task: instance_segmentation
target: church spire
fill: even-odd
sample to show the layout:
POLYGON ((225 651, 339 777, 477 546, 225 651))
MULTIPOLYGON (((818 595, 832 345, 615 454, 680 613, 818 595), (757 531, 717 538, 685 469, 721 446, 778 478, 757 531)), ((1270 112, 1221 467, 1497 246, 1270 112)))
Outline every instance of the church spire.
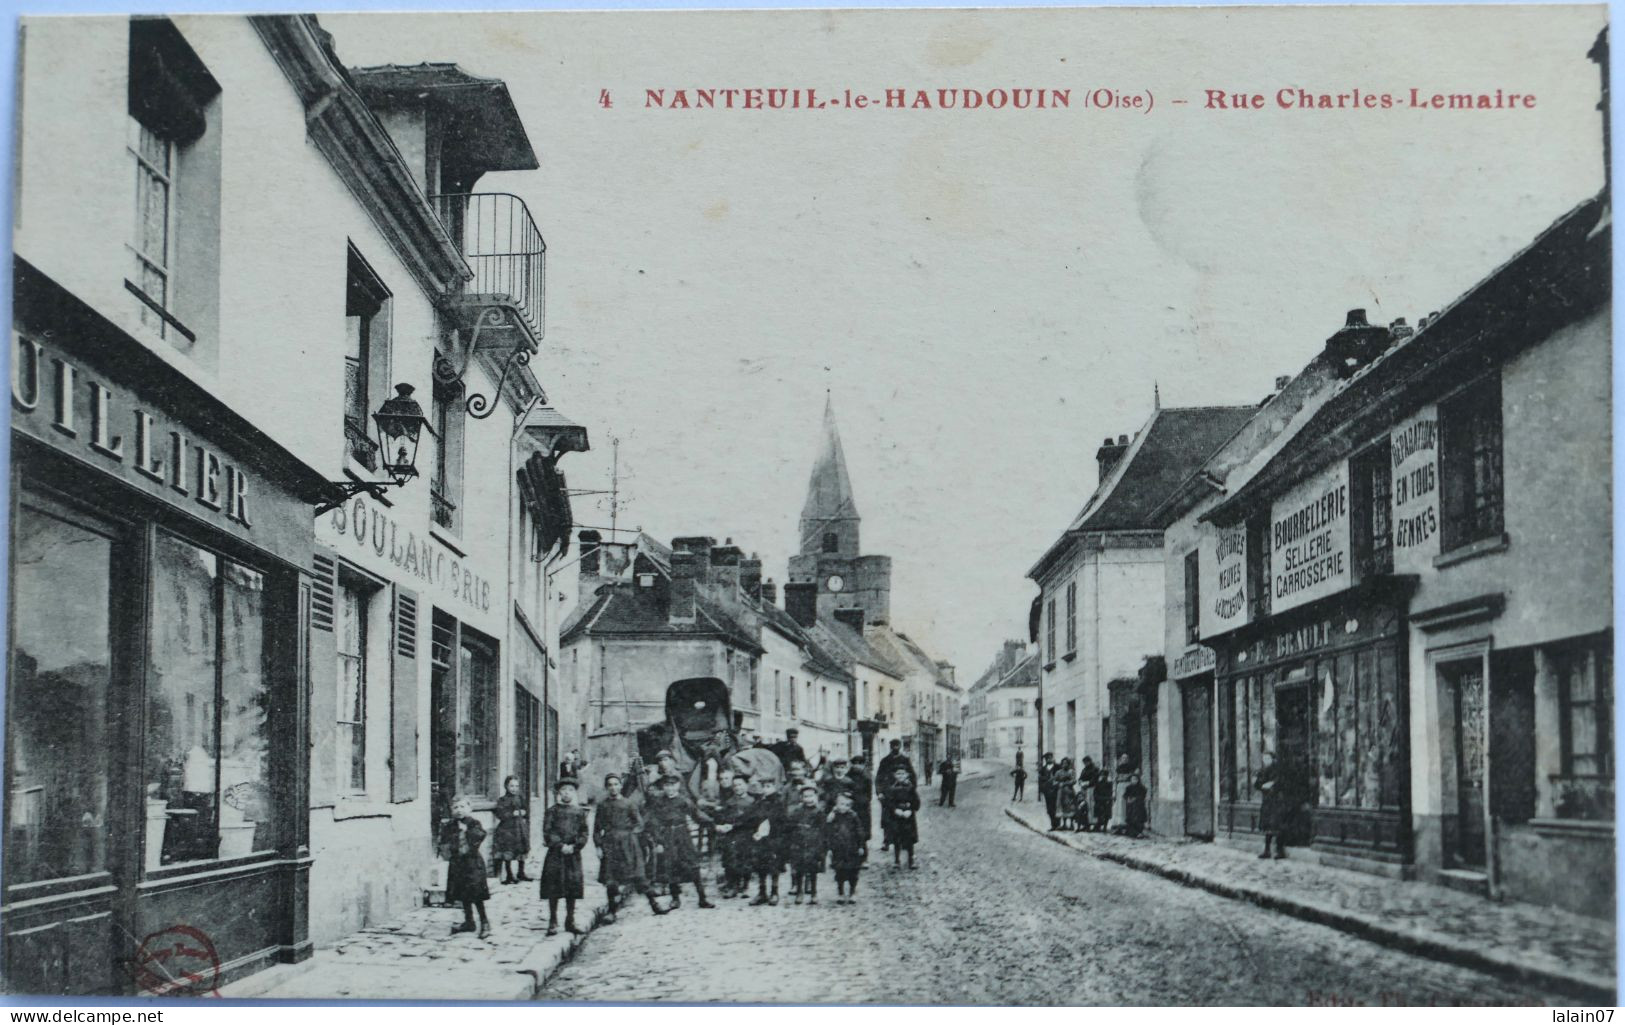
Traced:
POLYGON ((802 554, 837 553, 850 556, 857 554, 859 516, 833 411, 832 399, 827 395, 823 421, 821 445, 811 473, 807 496, 801 516, 801 550, 802 554))

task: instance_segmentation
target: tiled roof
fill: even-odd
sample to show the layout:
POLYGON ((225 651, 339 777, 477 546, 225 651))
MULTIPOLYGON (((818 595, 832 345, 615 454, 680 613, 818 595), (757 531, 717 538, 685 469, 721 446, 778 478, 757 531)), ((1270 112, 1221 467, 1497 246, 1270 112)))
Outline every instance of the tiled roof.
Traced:
POLYGON ((1255 405, 1164 408, 1157 411, 1101 488, 1068 529, 1075 530, 1114 530, 1155 528, 1152 514, 1175 489, 1258 411, 1255 405))
POLYGON ((1074 535, 1086 532, 1158 529, 1155 512, 1193 472, 1200 468, 1212 453, 1228 440, 1258 411, 1255 405, 1158 408, 1064 533, 1048 549, 1027 575, 1035 580, 1074 535))
POLYGON ((850 683, 855 679, 850 672, 843 667, 841 657, 827 648, 812 632, 802 627, 786 612, 777 606, 765 602, 756 609, 767 623, 806 649, 809 662, 825 675, 850 683))
POLYGON ((1028 655, 1009 673, 1003 677, 989 689, 1021 688, 1026 687, 1036 688, 1040 686, 1038 657, 1036 652, 1028 655))
POLYGON ((669 618, 667 604, 662 598, 665 588, 639 587, 632 581, 616 581, 603 587, 587 611, 561 632, 561 645, 583 632, 596 636, 615 635, 658 636, 718 636, 749 650, 760 652, 761 648, 753 628, 742 621, 713 597, 702 592, 697 595, 695 620, 691 623, 672 623, 669 618))
POLYGON ((809 631, 814 638, 839 657, 843 664, 860 663, 901 680, 908 670, 891 657, 875 648, 864 635, 843 624, 820 620, 809 631))

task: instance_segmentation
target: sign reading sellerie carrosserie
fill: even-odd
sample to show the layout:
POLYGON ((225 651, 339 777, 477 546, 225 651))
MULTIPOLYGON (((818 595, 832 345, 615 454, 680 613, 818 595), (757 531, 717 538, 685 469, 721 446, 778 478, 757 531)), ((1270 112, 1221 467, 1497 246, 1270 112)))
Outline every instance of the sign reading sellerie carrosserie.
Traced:
POLYGON ((1270 526, 1271 607, 1274 613, 1294 608, 1349 587, 1352 583, 1349 485, 1346 462, 1339 462, 1334 467, 1303 482, 1273 505, 1270 526))
POLYGON ((1427 406, 1397 425, 1391 433, 1393 556, 1395 572, 1418 572, 1429 567, 1440 551, 1440 538, 1437 406, 1427 406))

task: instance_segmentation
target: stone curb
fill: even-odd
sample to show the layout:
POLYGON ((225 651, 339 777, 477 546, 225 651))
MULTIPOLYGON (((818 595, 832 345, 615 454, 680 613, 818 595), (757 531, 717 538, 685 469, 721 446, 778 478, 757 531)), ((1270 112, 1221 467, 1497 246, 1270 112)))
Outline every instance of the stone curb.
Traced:
POLYGON ((568 939, 561 945, 541 942, 522 960, 516 971, 530 977, 530 992, 515 999, 534 1000, 565 965, 570 962, 593 931, 600 926, 608 908, 608 897, 605 893, 592 898, 590 909, 584 906, 586 901, 578 905, 578 915, 583 911, 587 912, 586 930, 580 934, 560 933, 568 939))
POLYGON ((1481 950, 1440 934, 1401 929, 1339 909, 1330 908, 1279 894, 1234 884, 1149 860, 1109 851, 1087 850, 1024 819, 1015 810, 1006 808, 1004 813, 1013 821, 1048 840, 1088 856, 1159 876, 1186 886, 1197 888, 1231 899, 1247 901, 1270 910, 1346 932, 1387 947, 1503 977, 1566 992, 1611 1005, 1617 997, 1617 980, 1554 966, 1533 966, 1508 955, 1481 950))

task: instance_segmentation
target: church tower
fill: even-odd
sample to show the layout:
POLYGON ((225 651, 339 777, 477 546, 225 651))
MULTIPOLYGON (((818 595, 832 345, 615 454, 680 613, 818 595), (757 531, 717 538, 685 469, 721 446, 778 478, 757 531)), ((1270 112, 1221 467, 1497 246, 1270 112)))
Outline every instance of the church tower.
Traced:
POLYGON ((827 398, 819 451, 814 463, 801 516, 799 554, 790 557, 788 579, 793 584, 816 584, 818 616, 832 619, 839 610, 862 609, 863 621, 883 623, 889 619, 891 560, 886 556, 861 554, 859 517, 831 402, 827 398))
POLYGON ((801 515, 799 553, 804 556, 835 555, 851 558, 859 554, 859 518, 830 398, 826 398, 821 446, 810 477, 808 492, 801 515))

